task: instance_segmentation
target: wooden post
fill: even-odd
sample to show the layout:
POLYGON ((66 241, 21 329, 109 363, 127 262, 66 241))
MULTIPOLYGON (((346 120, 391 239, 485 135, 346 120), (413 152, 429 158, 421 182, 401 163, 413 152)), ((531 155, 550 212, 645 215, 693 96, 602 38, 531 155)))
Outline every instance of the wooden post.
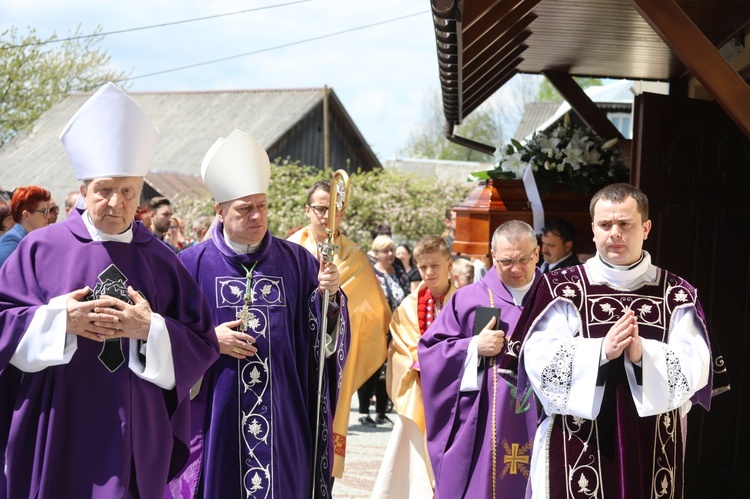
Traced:
POLYGON ((713 97, 720 106, 748 137, 750 137, 750 87, 728 63, 703 33, 673 0, 630 0, 634 7, 695 77, 713 97))
POLYGON ((324 88, 323 111, 323 122, 324 156, 324 172, 329 172, 331 167, 330 162, 330 136, 329 123, 330 119, 329 114, 329 100, 330 88, 325 85, 324 88))

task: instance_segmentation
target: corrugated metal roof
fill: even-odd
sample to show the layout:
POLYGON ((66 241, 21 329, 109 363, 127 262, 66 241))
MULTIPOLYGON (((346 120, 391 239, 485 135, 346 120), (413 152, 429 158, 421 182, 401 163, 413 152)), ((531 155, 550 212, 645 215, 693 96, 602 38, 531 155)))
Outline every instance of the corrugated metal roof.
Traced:
POLYGON ((173 173, 164 173, 150 172, 146 177, 145 182, 158 192, 170 199, 174 200, 178 194, 190 196, 201 197, 211 195, 203 180, 199 175, 189 175, 173 173))
MULTIPOLYGON (((598 107, 604 110, 613 110, 620 109, 629 112, 631 111, 635 95, 632 91, 633 82, 628 80, 620 80, 610 84, 601 86, 594 86, 586 88, 585 92, 598 107)), ((565 101, 558 105, 558 109, 545 120, 527 134, 522 137, 522 139, 528 139, 535 130, 545 130, 551 127, 567 113, 571 110, 571 105, 565 101)))
MULTIPOLYGON (((133 92, 129 93, 149 116, 161 133, 151 171, 155 173, 164 172, 200 176, 200 166, 203 156, 216 139, 227 134, 237 127, 256 137, 268 150, 317 106, 322 106, 324 88, 304 89, 212 91, 162 92, 133 92)), ((91 94, 71 94, 42 115, 30 132, 20 134, 0 149, 0 185, 9 190, 22 185, 37 184, 49 189, 58 202, 62 201, 67 193, 77 189, 78 185, 58 137, 69 120, 91 94)), ((331 104, 341 105, 332 91, 331 104)), ((341 116, 350 119, 345 109, 341 116)), ((356 125, 350 123, 357 133, 356 125)))
POLYGON ((531 102, 525 106, 524 113, 515 133, 513 138, 520 141, 524 139, 533 132, 552 115, 560 106, 560 102, 531 102))

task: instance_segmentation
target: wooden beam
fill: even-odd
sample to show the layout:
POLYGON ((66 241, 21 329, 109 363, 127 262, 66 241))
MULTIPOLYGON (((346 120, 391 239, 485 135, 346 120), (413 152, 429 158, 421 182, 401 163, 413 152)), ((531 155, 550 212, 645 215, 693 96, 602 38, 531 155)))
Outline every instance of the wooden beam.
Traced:
POLYGON ((602 139, 607 140, 614 138, 622 139, 624 138, 611 121, 607 118, 605 113, 596 105, 570 75, 566 73, 553 71, 543 71, 542 73, 562 95, 583 121, 599 135, 602 139))
POLYGON ((664 41, 691 73, 713 97, 735 123, 750 137, 750 87, 719 53, 708 39, 677 4, 674 0, 629 0, 644 19, 664 41))

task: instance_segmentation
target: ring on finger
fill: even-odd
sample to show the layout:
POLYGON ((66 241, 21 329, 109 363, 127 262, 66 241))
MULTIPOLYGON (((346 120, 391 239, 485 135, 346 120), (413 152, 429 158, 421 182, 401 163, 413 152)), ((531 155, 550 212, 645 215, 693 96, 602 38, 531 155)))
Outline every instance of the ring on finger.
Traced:
POLYGON ((241 352, 241 350, 237 347, 235 347, 232 349, 233 353, 238 354, 242 353, 241 352))

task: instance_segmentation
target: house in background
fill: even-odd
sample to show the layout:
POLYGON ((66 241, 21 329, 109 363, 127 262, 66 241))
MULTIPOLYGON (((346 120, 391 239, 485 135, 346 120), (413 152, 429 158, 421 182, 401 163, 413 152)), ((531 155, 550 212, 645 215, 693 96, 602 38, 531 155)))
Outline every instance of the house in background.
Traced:
MULTIPOLYGON (((176 195, 201 196, 208 193, 200 177, 201 160, 212 144, 220 137, 225 137, 235 128, 243 130, 258 139, 266 149, 272 161, 278 159, 296 161, 309 165, 351 171, 381 168, 381 164, 331 88, 324 87, 304 89, 166 92, 133 92, 129 93, 148 115, 160 132, 155 157, 144 187, 144 199, 162 194, 173 199, 176 195)), ((59 137, 67 122, 92 94, 86 92, 69 95, 42 115, 31 131, 22 133, 0 148, 0 185, 11 190, 17 186, 35 184, 49 189, 60 204, 68 193, 78 189, 79 183, 74 177, 59 137)))
MULTIPOLYGON (((604 85, 587 87, 585 92, 593 103, 598 107, 626 140, 632 139, 633 127, 632 116, 635 96, 645 91, 653 93, 668 94, 668 84, 661 82, 647 82, 624 80, 620 80, 604 85)), ((533 102, 527 105, 520 123, 514 135, 514 139, 522 142, 529 139, 535 131, 548 130, 558 125, 564 118, 565 114, 570 113, 571 121, 583 125, 583 121, 567 101, 563 102, 533 102)))

